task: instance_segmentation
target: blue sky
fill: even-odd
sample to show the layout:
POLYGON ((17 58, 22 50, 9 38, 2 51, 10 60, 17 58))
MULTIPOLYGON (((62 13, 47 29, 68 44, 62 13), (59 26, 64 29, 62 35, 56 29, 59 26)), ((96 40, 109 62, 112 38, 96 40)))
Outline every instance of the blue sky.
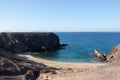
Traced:
POLYGON ((27 31, 48 31, 52 32, 56 31, 63 32, 74 31, 81 32, 87 31, 91 32, 104 31, 110 32, 108 31, 119 32, 120 32, 120 0, 0 0, 0 32, 7 31, 11 31, 9 32, 15 31, 19 32, 18 31, 22 32, 27 31))

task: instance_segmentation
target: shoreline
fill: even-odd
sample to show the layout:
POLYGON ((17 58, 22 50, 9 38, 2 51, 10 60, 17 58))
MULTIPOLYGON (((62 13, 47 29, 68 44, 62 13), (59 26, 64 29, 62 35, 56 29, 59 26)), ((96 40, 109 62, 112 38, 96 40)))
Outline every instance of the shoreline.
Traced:
POLYGON ((102 66, 106 65, 106 63, 97 63, 99 62, 94 63, 80 62, 65 62, 55 61, 43 59, 39 57, 40 58, 30 55, 32 54, 28 53, 26 54, 18 54, 18 56, 25 58, 28 60, 30 60, 38 63, 42 63, 48 66, 58 68, 69 69, 67 68, 78 69, 82 69, 80 68, 87 69, 95 69, 102 66))

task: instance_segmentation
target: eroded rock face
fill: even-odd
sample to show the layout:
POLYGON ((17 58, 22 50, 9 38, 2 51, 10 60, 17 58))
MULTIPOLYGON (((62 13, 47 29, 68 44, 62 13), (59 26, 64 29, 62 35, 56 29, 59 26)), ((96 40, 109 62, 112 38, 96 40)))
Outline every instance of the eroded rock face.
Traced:
POLYGON ((16 54, 13 53, 9 51, 3 50, 5 49, 0 49, 0 80, 36 80, 41 73, 44 72, 49 73, 54 72, 58 69, 57 68, 49 67, 43 64, 44 63, 39 63, 29 60, 26 59, 28 58, 21 57, 16 54))
POLYGON ((20 70, 18 66, 13 62, 7 59, 3 58, 1 58, 0 61, 0 75, 6 75, 10 76, 11 75, 15 75, 19 74, 20 70))
POLYGON ((36 51, 40 51, 49 50, 47 51, 52 50, 59 49, 60 45, 59 38, 56 34, 52 33, 0 33, 0 48, 4 48, 5 49, 16 53, 30 51, 34 51, 38 52, 36 51))
POLYGON ((54 72, 58 69, 56 68, 49 67, 41 63, 38 63, 30 61, 29 62, 27 61, 28 62, 21 60, 16 59, 18 58, 14 59, 10 58, 8 59, 4 57, 0 57, 0 80, 35 80, 37 79, 40 74, 41 76, 41 72, 45 71, 46 72, 53 72, 54 70, 54 72))
POLYGON ((0 77, 1 75, 0 80, 35 80, 37 78, 35 74, 36 72, 37 74, 38 75, 39 75, 40 69, 41 67, 36 65, 32 65, 32 64, 17 60, 9 59, 5 58, 1 58, 0 56, 0 77), (20 77, 19 78, 19 79, 16 78, 20 77), (30 72, 29 74, 27 73, 30 72))

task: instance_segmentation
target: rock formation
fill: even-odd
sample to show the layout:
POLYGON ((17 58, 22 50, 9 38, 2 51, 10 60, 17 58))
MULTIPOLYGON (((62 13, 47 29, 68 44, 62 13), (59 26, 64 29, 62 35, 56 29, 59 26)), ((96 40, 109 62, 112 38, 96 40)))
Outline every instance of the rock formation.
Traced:
POLYGON ((95 49, 94 54, 94 56, 102 61, 108 61, 109 62, 114 60, 120 58, 120 45, 118 45, 114 47, 107 53, 102 53, 95 49))
POLYGON ((108 51, 107 61, 110 61, 120 58, 120 44, 116 45, 118 46, 113 47, 110 51, 109 53, 108 51))
POLYGON ((33 33, 31 32, 27 33, 23 32, 25 33, 0 33, 0 48, 2 48, 10 51, 16 53, 31 51, 35 51, 35 52, 39 51, 43 51, 47 50, 46 51, 59 49, 61 46, 59 40, 59 38, 56 34, 52 33, 33 33))
POLYGON ((102 53, 101 53, 97 50, 95 48, 93 56, 94 55, 97 59, 101 61, 105 61, 106 59, 106 54, 102 53))
POLYGON ((53 73, 58 69, 51 67, 49 67, 41 63, 38 63, 28 60, 25 58, 18 56, 17 53, 20 53, 30 51, 36 52, 43 51, 49 51, 59 49, 61 47, 66 46, 64 45, 60 45, 59 38, 56 34, 52 33, 0 33, 0 80, 36 80, 39 75, 43 72, 53 72, 53 73))
POLYGON ((0 55, 1 53, 0 58, 0 80, 35 80, 37 79, 40 74, 41 76, 41 72, 54 72, 58 69, 57 68, 49 67, 41 63, 37 63, 26 59, 27 58, 20 57, 15 54, 8 51, 8 52, 4 50, 0 50, 0 55))

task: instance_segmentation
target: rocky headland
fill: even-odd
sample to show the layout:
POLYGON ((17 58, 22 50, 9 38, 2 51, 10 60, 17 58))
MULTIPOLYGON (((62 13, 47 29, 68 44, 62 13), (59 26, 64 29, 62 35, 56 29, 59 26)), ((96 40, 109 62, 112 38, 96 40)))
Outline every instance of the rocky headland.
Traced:
POLYGON ((59 37, 55 34, 53 33, 39 33, 35 32, 37 33, 31 32, 23 32, 19 33, 21 32, 12 33, 8 32, 10 33, 0 33, 0 48, 2 48, 9 51, 16 53, 25 52, 32 51, 36 52, 41 51, 45 51, 45 50, 47 51, 59 49, 62 45, 60 45, 59 37))
POLYGON ((60 44, 59 38, 56 34, 52 33, 30 33, 32 32, 26 33, 27 32, 22 33, 18 32, 16 33, 12 33, 8 32, 10 33, 0 33, 0 80, 36 80, 39 75, 43 72, 53 72, 53 74, 56 69, 57 71, 57 68, 49 67, 45 65, 42 63, 38 63, 31 60, 27 60, 27 59, 19 56, 16 54, 20 53, 22 54, 29 51, 33 52, 48 51, 52 51, 62 48, 60 47, 65 46, 60 44))

